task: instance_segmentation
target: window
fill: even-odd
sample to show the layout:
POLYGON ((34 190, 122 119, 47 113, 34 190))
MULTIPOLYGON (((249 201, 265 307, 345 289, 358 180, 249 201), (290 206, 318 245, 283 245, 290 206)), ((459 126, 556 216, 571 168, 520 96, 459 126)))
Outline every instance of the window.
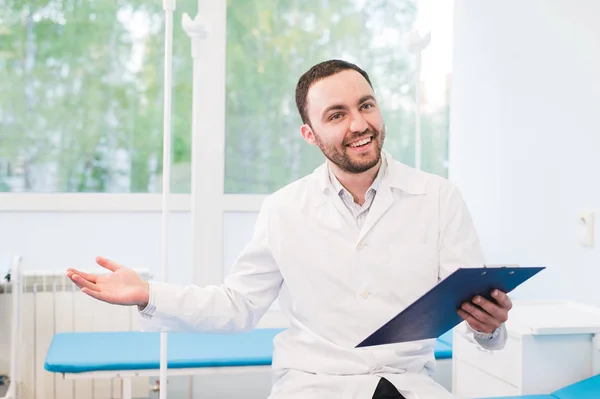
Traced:
MULTIPOLYGON (((161 191, 163 104, 163 62, 164 46, 163 13, 161 2, 126 1, 117 2, 93 0, 81 2, 51 0, 46 2, 8 1, 0 11, 0 153, 0 192, 87 192, 148 193, 161 191)), ((172 188, 174 192, 190 192, 191 93, 192 73, 188 39, 182 29, 174 29, 173 146, 172 188)), ((196 10, 196 0, 179 1, 175 21, 181 20, 181 10, 196 10)))
MULTIPOLYGON (((309 173, 324 159, 319 149, 305 143, 299 133, 301 122, 296 109, 294 96, 295 86, 300 75, 317 62, 327 59, 340 58, 356 63, 370 74, 386 123, 386 148, 398 159, 410 165, 415 164, 415 54, 409 52, 407 42, 410 32, 419 26, 428 27, 436 13, 437 1, 421 2, 430 12, 421 14, 414 0, 376 2, 332 0, 276 1, 272 0, 240 1, 230 0, 227 9, 227 34, 225 164, 224 193, 239 194, 267 194, 309 173)), ((421 124, 422 168, 446 176, 448 116, 446 75, 433 90, 429 81, 421 82, 421 88, 426 90, 421 107, 421 124), (434 94, 438 95, 436 104, 429 101, 434 94)), ((439 63, 439 58, 424 55, 423 64, 439 63)), ((428 68, 428 79, 440 70, 428 68)))
MULTIPOLYGON (((445 176, 447 172, 448 106, 450 80, 452 0, 394 0, 382 1, 348 0, 247 0, 211 1, 179 0, 174 17, 172 193, 190 193, 192 166, 198 195, 174 196, 173 207, 185 212, 194 209, 192 245, 195 284, 219 283, 249 238, 264 196, 312 171, 324 159, 319 149, 306 144, 299 134, 300 120, 295 107, 294 90, 299 76, 318 61, 337 57, 357 63, 370 74, 386 121, 386 149, 403 162, 414 166, 416 158, 416 87, 421 88, 421 169, 445 176), (198 162, 191 164, 193 61, 190 54, 190 41, 180 25, 183 12, 204 17, 211 25, 210 36, 202 41, 198 75, 199 101, 195 102, 197 119, 198 162), (432 30, 432 42, 423 52, 418 86, 417 59, 405 43, 413 29, 432 30)), ((13 210, 155 212, 161 211, 161 193, 164 39, 162 2, 127 0, 121 2, 56 0, 43 2, 7 1, 0 12, 0 192, 0 212, 13 210), (147 195, 55 195, 74 192, 119 193, 151 193, 147 195)))
MULTIPOLYGON (((95 0, 79 3, 53 0, 45 3, 9 1, 0 12, 0 133, 0 192, 78 192, 149 193, 161 191, 163 68, 163 12, 160 2, 102 2, 95 0)), ((409 33, 416 28, 434 28, 434 42, 423 52, 421 123, 422 168, 446 176, 449 69, 445 68, 450 57, 452 2, 437 0, 398 0, 383 2, 333 0, 277 1, 273 0, 229 1, 227 7, 225 194, 266 194, 312 171, 324 159, 319 150, 304 143, 299 133, 300 120, 295 107, 294 90, 299 75, 319 60, 338 57, 357 63, 370 74, 385 116, 387 130, 386 149, 403 162, 415 165, 415 57, 405 46, 409 33)), ((174 35, 173 139, 172 191, 182 193, 190 192, 192 60, 189 54, 189 41, 179 24, 182 11, 194 14, 198 3, 194 0, 177 1, 174 35)))

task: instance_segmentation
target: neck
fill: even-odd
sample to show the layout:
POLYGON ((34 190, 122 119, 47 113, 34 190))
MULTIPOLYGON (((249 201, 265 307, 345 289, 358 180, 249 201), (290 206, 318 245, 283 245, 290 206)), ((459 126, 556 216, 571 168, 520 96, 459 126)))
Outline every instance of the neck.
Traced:
POLYGON ((350 173, 341 169, 335 164, 331 164, 332 171, 338 180, 344 187, 344 188, 350 192, 353 197, 355 202, 360 205, 364 204, 366 192, 373 183, 381 166, 381 158, 378 163, 373 167, 365 172, 354 174, 355 173, 350 173))

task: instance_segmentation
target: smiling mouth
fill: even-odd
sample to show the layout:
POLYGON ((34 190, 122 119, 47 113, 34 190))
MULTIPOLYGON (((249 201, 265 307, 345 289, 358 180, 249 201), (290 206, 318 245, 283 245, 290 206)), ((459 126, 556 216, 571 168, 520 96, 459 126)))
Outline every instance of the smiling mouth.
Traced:
POLYGON ((366 137, 348 144, 347 145, 347 146, 352 148, 356 148, 364 146, 368 144, 372 141, 373 137, 374 136, 370 136, 366 137))

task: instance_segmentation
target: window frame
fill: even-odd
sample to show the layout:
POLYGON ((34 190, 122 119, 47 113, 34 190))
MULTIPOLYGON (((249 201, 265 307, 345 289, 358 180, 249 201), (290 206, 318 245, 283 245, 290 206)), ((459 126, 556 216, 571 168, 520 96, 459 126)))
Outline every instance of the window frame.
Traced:
MULTIPOLYGON (((146 193, 134 194, 99 193, 0 193, 0 212, 134 212, 160 212, 162 208, 162 201, 161 194, 146 193)), ((190 203, 192 197, 188 194, 173 194, 170 198, 170 207, 173 212, 189 212, 191 208, 190 203)))

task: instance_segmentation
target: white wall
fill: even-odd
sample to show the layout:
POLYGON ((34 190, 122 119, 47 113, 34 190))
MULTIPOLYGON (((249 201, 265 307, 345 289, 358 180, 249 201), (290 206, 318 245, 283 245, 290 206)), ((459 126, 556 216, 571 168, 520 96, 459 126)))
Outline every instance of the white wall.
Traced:
MULTIPOLYGON (((11 256, 17 253, 24 255, 24 266, 29 270, 65 270, 69 267, 88 269, 99 268, 94 262, 95 255, 106 256, 129 267, 151 269, 156 280, 162 281, 161 212, 102 211, 68 212, 32 211, 0 212, 0 274, 2 279, 9 267, 11 256)), ((169 242, 169 281, 178 284, 187 284, 194 279, 191 260, 193 250, 190 212, 173 212, 170 217, 169 242)), ((257 212, 224 212, 223 217, 224 226, 223 243, 223 265, 217 265, 224 277, 229 272, 237 257, 251 238, 257 212)))
POLYGON ((473 214, 489 263, 517 263, 523 265, 544 265, 549 268, 515 292, 516 296, 554 297, 568 298, 600 304, 600 248, 584 248, 578 241, 584 229, 578 222, 579 213, 587 208, 600 213, 600 57, 600 3, 596 0, 518 0, 486 1, 456 0, 454 70, 450 144, 450 178, 460 186, 473 214))
MULTIPOLYGON (((69 267, 84 269, 101 269, 95 262, 95 256, 101 255, 133 268, 151 269, 156 280, 162 281, 161 222, 161 212, 0 212, 0 278, 3 278, 9 264, 10 257, 19 252, 23 257, 23 267, 29 270, 65 270, 69 267)), ((171 215, 169 221, 169 282, 186 283, 193 280, 190 212, 178 212, 171 215)))

